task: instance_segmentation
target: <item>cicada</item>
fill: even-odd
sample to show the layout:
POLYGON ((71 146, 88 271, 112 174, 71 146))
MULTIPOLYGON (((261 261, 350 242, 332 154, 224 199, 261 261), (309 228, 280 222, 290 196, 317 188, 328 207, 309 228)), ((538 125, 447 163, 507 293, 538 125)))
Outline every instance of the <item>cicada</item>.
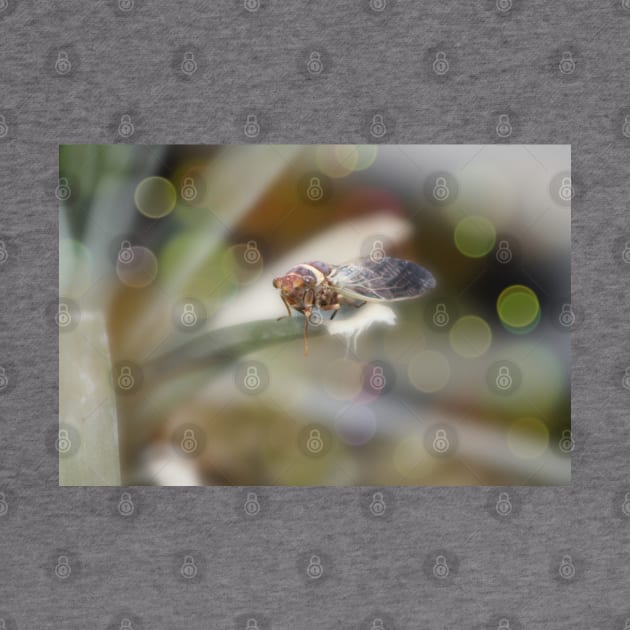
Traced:
POLYGON ((387 302, 407 300, 420 297, 437 285, 433 276, 428 270, 414 262, 383 256, 378 259, 368 258, 361 258, 345 264, 333 265, 318 261, 300 264, 293 267, 283 276, 273 279, 273 287, 280 289, 281 298, 290 317, 292 308, 305 316, 305 324, 304 335, 306 356, 309 349, 308 328, 309 320, 314 308, 324 311, 332 311, 330 319, 334 317, 343 304, 358 307, 368 302, 387 302))

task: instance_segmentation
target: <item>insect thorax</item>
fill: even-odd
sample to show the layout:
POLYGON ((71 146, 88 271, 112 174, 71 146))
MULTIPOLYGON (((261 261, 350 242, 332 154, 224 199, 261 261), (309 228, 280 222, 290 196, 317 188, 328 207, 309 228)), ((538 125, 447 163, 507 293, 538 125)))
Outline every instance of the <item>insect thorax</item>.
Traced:
POLYGON ((310 284, 311 288, 318 286, 322 283, 326 275, 322 269, 309 263, 307 264, 300 264, 293 267, 289 270, 288 274, 294 273, 299 275, 306 280, 310 280, 310 284))
POLYGON ((337 291, 326 279, 322 284, 317 287, 314 302, 316 307, 324 307, 333 305, 338 302, 338 296, 337 291))

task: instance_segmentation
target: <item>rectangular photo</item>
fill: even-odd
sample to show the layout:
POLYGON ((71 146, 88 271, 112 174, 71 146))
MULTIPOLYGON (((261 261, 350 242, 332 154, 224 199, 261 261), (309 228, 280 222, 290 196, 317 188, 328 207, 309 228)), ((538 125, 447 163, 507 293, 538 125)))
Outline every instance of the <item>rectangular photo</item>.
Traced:
POLYGON ((49 306, 49 318, 59 333, 59 428, 49 439, 59 456, 59 485, 258 486, 475 486, 562 485, 570 483, 571 425, 570 341, 581 318, 571 305, 571 157, 569 145, 137 145, 61 145, 59 160, 59 301, 49 306))

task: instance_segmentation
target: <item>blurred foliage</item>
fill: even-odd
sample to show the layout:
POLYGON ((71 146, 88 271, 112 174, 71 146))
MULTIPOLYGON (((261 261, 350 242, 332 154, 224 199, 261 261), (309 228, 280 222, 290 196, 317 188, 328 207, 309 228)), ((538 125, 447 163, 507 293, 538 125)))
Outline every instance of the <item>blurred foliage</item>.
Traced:
MULTIPOLYGON (((570 301, 570 211, 550 198, 549 182, 569 166, 568 152, 535 146, 545 170, 523 148, 322 146, 147 147, 126 145, 76 145, 60 147, 60 176, 72 192, 60 205, 60 297, 76 303, 78 325, 61 334, 60 422, 76 427, 81 436, 80 458, 92 464, 87 469, 60 457, 60 479, 67 484, 102 483, 103 470, 111 470, 106 483, 147 483, 176 484, 192 478, 198 484, 375 485, 476 485, 568 483, 570 460, 558 445, 570 429, 569 328, 557 324, 563 303, 570 301), (422 299, 395 305, 397 326, 372 325, 358 340, 357 352, 323 326, 312 328, 311 356, 303 357, 303 316, 276 322, 285 312, 270 279, 295 264, 318 258, 334 264, 369 253, 379 243, 388 254, 420 262, 439 279, 436 291, 422 299), (539 314, 529 329, 509 327, 497 311, 497 297, 511 285, 524 285, 534 293, 539 314), (240 370, 259 364, 266 383, 254 395, 239 384, 240 370), (453 443, 445 457, 431 450, 436 427, 446 427, 453 443), (499 363, 510 364, 515 385, 506 392, 494 386, 499 363), (325 451, 316 455, 303 448, 312 426, 324 437, 325 451), (100 406, 99 431, 90 433, 85 424, 86 405, 100 406), (129 366, 135 384, 127 392, 116 384, 121 365, 129 366), (388 384, 379 392, 369 385, 376 365, 388 384), (191 328, 181 324, 187 304, 194 304, 196 323, 191 328), (432 195, 442 180, 450 187, 448 203, 432 195), (501 242, 511 243, 511 260, 504 264, 497 253, 501 242), (192 430, 197 447, 187 454, 179 446, 192 430), (93 322, 101 318, 106 348, 100 347, 93 322), (448 315, 448 324, 434 324, 443 305, 448 315), (489 333, 487 350, 482 347, 483 330, 475 322, 482 321, 489 333), (138 185, 152 186, 155 194, 138 194, 138 185)), ((350 321, 356 314, 343 311, 338 320, 350 321)))

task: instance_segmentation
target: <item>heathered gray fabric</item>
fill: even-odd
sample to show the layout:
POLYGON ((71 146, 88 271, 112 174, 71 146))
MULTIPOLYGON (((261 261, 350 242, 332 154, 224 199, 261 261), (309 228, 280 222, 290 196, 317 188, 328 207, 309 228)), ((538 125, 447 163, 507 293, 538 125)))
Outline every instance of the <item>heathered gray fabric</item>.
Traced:
POLYGON ((623 243, 630 241, 628 172, 630 139, 623 134, 624 117, 630 113, 628 37, 630 6, 620 0, 424 2, 405 1, 271 0, 254 1, 176 2, 136 0, 43 2, 7 0, 0 3, 0 111, 8 128, 0 141, 2 201, 0 234, 11 257, 1 272, 0 361, 11 381, 0 399, 0 488, 9 509, 0 511, 0 616, 8 629, 161 628, 246 628, 250 618, 261 628, 367 628, 406 629, 471 628, 622 629, 630 613, 630 520, 621 509, 629 484, 630 392, 621 385, 629 361, 628 306, 630 267, 622 262, 623 243), (375 112, 385 116, 392 143, 494 143, 497 115, 508 112, 513 129, 510 141, 521 143, 571 143, 573 164, 573 298, 583 317, 573 340, 573 476, 569 488, 510 488, 514 509, 507 519, 493 514, 498 488, 390 489, 387 519, 368 517, 365 489, 261 489, 262 510, 256 519, 244 517, 245 488, 131 489, 135 514, 123 518, 117 510, 120 489, 57 488, 57 456, 50 442, 57 428, 57 334, 45 323, 45 307, 57 299, 58 144, 115 142, 121 113, 131 113, 138 143, 243 143, 243 113, 258 112, 263 142, 370 142, 369 123, 375 112), (199 69, 185 81, 178 67, 186 50, 194 51, 199 69), (319 51, 324 70, 315 79, 304 70, 311 51, 319 51), (183 580, 179 571, 185 555, 195 556, 197 577, 183 580), (436 555, 445 555, 451 571, 446 580, 433 577, 436 555), (320 555, 324 576, 310 580, 305 569, 313 555, 320 555), (433 72, 436 51, 444 51, 451 67, 444 77, 433 72), (67 52, 72 68, 62 77, 53 68, 60 49, 67 52), (54 575, 60 554, 68 556, 71 575, 63 580, 54 575), (568 50, 576 67, 564 75, 557 64, 568 50), (569 554, 576 572, 560 576, 559 566, 569 554))

